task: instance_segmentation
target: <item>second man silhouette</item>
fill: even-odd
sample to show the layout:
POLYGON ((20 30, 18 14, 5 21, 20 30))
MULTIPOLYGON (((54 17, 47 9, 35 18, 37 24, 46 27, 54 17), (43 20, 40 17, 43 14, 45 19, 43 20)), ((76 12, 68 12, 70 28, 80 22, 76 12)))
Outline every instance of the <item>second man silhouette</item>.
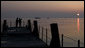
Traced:
POLYGON ((18 22, 19 20, 19 27, 21 27, 21 25, 22 21, 20 20, 23 20, 19 18, 18 22))
POLYGON ((21 26, 22 21, 21 20, 23 19, 17 18, 16 19, 16 27, 18 27, 18 24, 20 28, 21 26))

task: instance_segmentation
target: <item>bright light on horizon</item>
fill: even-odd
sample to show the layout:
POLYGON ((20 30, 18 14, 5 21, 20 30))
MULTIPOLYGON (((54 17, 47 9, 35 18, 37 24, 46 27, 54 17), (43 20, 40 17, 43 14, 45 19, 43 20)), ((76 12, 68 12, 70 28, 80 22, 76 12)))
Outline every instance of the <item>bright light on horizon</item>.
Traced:
POLYGON ((78 12, 77 16, 81 15, 79 14, 78 12))

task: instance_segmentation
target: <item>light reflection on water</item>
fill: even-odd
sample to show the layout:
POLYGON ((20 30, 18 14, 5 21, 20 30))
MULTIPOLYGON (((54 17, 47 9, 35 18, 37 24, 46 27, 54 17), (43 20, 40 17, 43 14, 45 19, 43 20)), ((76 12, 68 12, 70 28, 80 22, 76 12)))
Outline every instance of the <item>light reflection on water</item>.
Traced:
POLYGON ((79 31, 79 18, 77 18, 77 23, 78 33, 79 31))

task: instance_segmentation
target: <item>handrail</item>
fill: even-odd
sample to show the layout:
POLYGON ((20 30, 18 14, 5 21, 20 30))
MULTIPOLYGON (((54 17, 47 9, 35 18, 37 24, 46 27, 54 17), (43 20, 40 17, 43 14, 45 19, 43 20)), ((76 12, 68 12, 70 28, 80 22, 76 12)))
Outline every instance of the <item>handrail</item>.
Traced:
POLYGON ((48 32, 47 28, 43 27, 42 28, 39 24, 38 28, 39 26, 38 30, 39 28, 39 33, 41 31, 41 38, 44 42, 43 38, 44 39, 45 36, 45 41, 47 42, 45 42, 48 46, 48 39, 50 39, 48 36, 48 32), (45 30, 45 35, 43 31, 45 30), (42 29, 43 30, 41 30, 41 29, 42 29))
MULTIPOLYGON (((47 35, 47 33, 45 34, 43 34, 43 31, 45 28, 47 32, 47 29, 47 28, 39 26, 39 32, 40 30, 42 33, 42 39, 43 41, 43 36, 47 36, 46 38, 46 42, 47 44, 47 39, 50 39, 47 35), (42 28, 42 32, 40 29, 40 28, 42 28)), ((78 41, 71 38, 64 35, 63 36, 74 41, 78 42, 78 41)), ((83 44, 85 43, 81 42, 79 43, 83 44)))
MULTIPOLYGON (((71 38, 64 35, 63 36, 76 42, 78 42, 78 41, 71 38)), ((81 42, 79 43, 83 44, 85 43, 81 42)))
POLYGON ((81 43, 79 39, 78 41, 66 36, 62 34, 62 38, 61 36, 62 42, 61 40, 62 44, 62 48, 63 46, 63 38, 65 37, 74 41, 78 43, 78 47, 80 47, 80 44, 84 44, 82 41, 81 43))

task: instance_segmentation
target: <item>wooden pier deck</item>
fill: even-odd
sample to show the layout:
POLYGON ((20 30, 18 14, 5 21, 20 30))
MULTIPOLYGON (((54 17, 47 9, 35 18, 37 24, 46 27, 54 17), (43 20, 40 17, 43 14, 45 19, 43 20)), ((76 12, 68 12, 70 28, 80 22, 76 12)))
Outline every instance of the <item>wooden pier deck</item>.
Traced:
POLYGON ((9 27, 7 33, 6 31, 6 35, 1 37, 1 47, 47 47, 46 43, 44 42, 40 39, 32 34, 32 32, 31 32, 27 29, 24 27, 17 27, 19 28, 13 27, 9 27))

